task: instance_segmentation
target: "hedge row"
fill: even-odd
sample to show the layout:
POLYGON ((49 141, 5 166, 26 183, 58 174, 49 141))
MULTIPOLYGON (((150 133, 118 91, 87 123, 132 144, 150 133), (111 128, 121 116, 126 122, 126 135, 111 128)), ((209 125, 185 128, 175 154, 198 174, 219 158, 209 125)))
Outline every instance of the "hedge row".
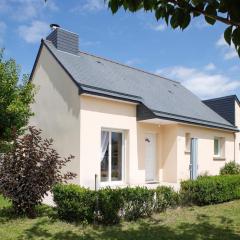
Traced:
POLYGON ((194 204, 199 205, 204 205, 220 203, 236 199, 240 199, 240 175, 225 175, 223 176, 211 176, 201 177, 196 180, 183 181, 181 184, 181 188, 179 193, 174 192, 172 188, 162 186, 155 189, 147 189, 146 187, 142 187, 117 189, 106 188, 95 191, 80 187, 80 186, 71 184, 69 185, 56 185, 53 190, 54 198, 59 216, 63 219, 70 221, 79 221, 89 223, 95 221, 105 224, 115 224, 119 222, 121 218, 128 220, 134 220, 138 218, 150 216, 154 212, 162 212, 168 208, 177 206, 181 204, 185 204, 190 205, 194 204))
POLYGON ((92 222, 95 220, 104 224, 115 224, 119 222, 121 218, 125 218, 127 220, 134 220, 138 218, 150 216, 154 212, 160 212, 166 210, 166 208, 173 207, 178 205, 178 194, 171 188, 162 186, 152 190, 145 187, 141 187, 117 189, 106 188, 95 191, 80 187, 80 186, 71 184, 67 185, 60 184, 55 186, 53 190, 54 200, 56 204, 59 217, 66 220, 71 221, 92 222))
POLYGON ((185 181, 181 183, 181 188, 180 192, 181 198, 183 204, 189 204, 204 205, 215 204, 233 200, 240 199, 240 175, 226 175, 224 176, 216 176, 202 177, 195 180, 191 180, 185 181))

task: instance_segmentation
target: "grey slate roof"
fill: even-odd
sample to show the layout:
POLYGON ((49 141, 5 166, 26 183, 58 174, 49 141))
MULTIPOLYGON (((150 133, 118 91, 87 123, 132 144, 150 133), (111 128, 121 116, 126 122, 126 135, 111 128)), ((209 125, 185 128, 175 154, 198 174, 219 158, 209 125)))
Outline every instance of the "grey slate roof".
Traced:
POLYGON ((156 117, 197 124, 206 126, 231 130, 237 130, 234 126, 208 107, 196 96, 192 92, 188 90, 178 82, 174 81, 149 73, 92 55, 81 52, 76 55, 58 50, 50 41, 44 40, 43 42, 59 62, 72 77, 72 78, 81 90, 95 94, 102 94, 123 99, 127 99, 141 103, 151 110, 152 114, 156 117))

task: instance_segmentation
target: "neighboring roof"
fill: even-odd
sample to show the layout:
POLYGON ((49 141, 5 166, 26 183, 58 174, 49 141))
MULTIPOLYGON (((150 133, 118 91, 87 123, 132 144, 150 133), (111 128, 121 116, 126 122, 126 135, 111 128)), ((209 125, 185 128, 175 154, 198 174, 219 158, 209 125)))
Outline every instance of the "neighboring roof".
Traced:
POLYGON ((44 40, 42 42, 49 50, 69 75, 82 91, 94 94, 98 94, 116 98, 124 99, 144 104, 147 108, 151 110, 154 116, 156 117, 198 124, 216 128, 219 128, 236 131, 237 130, 234 126, 208 107, 195 95, 184 87, 178 82, 174 81, 137 69, 105 59, 81 52, 77 55, 72 54, 58 50, 50 41, 44 40))
POLYGON ((212 99, 204 100, 203 102, 209 107, 219 114, 221 116, 232 124, 235 125, 235 103, 236 101, 239 105, 240 103, 238 97, 235 95, 229 95, 231 96, 226 96, 212 99))

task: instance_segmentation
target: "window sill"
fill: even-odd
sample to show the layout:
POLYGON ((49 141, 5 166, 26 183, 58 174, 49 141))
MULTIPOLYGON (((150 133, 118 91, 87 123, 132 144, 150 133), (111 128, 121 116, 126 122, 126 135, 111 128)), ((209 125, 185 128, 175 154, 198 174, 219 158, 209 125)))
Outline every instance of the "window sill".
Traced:
POLYGON ((184 153, 186 154, 190 154, 190 151, 186 150, 185 151, 184 153))
POLYGON ((158 184, 159 182, 160 181, 156 181, 152 180, 154 181, 146 181, 145 184, 158 184))
POLYGON ((225 157, 215 156, 214 155, 213 160, 218 161, 225 161, 226 160, 225 157))
POLYGON ((122 181, 118 181, 114 182, 114 181, 112 182, 100 182, 99 188, 102 189, 100 188, 105 188, 109 187, 112 188, 116 188, 124 186, 126 186, 126 184, 122 181))

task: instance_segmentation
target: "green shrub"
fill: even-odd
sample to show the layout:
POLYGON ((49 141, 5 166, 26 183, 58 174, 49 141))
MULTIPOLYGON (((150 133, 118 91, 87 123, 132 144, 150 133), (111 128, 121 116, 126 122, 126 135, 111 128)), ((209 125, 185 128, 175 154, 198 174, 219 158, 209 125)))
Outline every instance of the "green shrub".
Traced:
POLYGON ((85 188, 83 188, 77 185, 71 184, 67 185, 59 184, 55 186, 54 185, 53 191, 54 201, 56 204, 56 206, 59 217, 65 220, 69 221, 92 222, 93 222, 94 218, 94 214, 96 203, 96 196, 95 192, 85 188))
POLYGON ((115 224, 119 222, 120 220, 120 210, 123 205, 123 202, 122 193, 121 189, 116 189, 106 188, 98 191, 97 192, 98 204, 97 208, 99 213, 98 220, 103 223, 106 224, 115 224))
POLYGON ((123 210, 123 214, 126 220, 134 220, 141 217, 145 217, 149 216, 153 213, 154 207, 154 190, 147 189, 146 187, 141 187, 129 188, 130 187, 122 189, 122 194, 124 203, 123 210))
POLYGON ((181 188, 180 193, 184 204, 191 204, 204 205, 220 203, 240 198, 240 175, 227 175, 225 176, 216 176, 202 177, 196 180, 191 180, 185 181, 181 183, 181 188))
POLYGON ((177 206, 179 202, 179 198, 178 193, 173 190, 173 188, 164 186, 160 186, 156 188, 155 193, 156 194, 155 198, 154 211, 159 212, 165 211, 168 208, 177 206))
POLYGON ((169 187, 159 187, 156 189, 148 189, 145 187, 141 187, 117 189, 105 188, 95 191, 71 184, 67 185, 59 184, 54 187, 53 191, 54 199, 59 217, 68 221, 87 222, 89 223, 95 220, 103 224, 115 224, 119 222, 121 218, 125 218, 127 220, 134 220, 143 217, 150 216, 154 211, 158 212, 166 210, 166 208, 176 206, 178 203, 178 194, 169 187))
POLYGON ((226 163, 224 167, 220 169, 220 175, 233 175, 240 174, 240 165, 233 161, 226 163))

